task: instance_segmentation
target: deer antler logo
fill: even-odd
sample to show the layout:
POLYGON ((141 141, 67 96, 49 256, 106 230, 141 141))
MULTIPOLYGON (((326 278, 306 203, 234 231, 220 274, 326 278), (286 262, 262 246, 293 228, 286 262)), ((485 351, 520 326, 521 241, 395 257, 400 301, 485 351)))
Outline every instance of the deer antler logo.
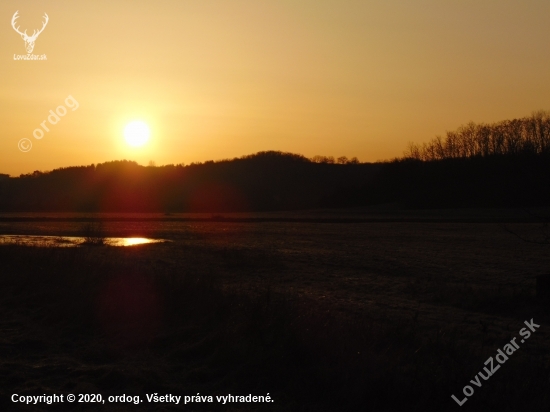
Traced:
POLYGON ((16 25, 16 20, 19 16, 17 10, 13 16, 11 23, 14 29, 17 33, 21 35, 21 36, 25 42, 25 47, 28 53, 32 53, 34 48, 36 39, 46 26, 49 20, 49 18, 47 14, 44 15, 45 20, 41 29, 39 30, 34 30, 33 34, 30 36, 27 35, 26 30, 22 33, 16 25))

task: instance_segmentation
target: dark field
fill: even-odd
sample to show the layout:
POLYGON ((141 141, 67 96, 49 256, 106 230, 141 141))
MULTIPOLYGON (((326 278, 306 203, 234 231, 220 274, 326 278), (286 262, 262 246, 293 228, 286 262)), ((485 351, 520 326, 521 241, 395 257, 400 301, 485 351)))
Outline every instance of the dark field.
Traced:
MULTIPOLYGON (((123 248, 103 247, 57 248, 0 246, 0 306, 2 310, 0 342, 0 410, 45 410, 330 411, 450 411, 455 410, 550 411, 550 359, 548 354, 550 311, 535 296, 536 275, 550 273, 550 246, 524 242, 505 229, 509 228, 535 238, 541 225, 507 211, 444 212, 423 212, 364 216, 359 213, 275 214, 236 216, 151 216, 109 215, 103 227, 108 236, 144 236, 164 238, 172 242, 123 248), (65 394, 140 395, 144 403, 23 405, 10 402, 12 392, 24 395, 65 394), (178 405, 147 403, 145 395, 155 393, 179 395, 271 395, 273 404, 197 403, 178 405), (489 356, 495 356, 532 318, 541 327, 480 387, 470 384, 489 356), (461 408, 450 396, 462 399, 464 385, 474 386, 475 392, 461 408)), ((1 215, 0 234, 79 235, 84 215, 26 215, 1 215)))

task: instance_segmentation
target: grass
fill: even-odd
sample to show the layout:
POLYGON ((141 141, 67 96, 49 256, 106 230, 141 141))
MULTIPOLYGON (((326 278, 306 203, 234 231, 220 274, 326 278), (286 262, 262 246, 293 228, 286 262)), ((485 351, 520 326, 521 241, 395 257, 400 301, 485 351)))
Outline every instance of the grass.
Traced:
MULTIPOLYGON (((128 394, 143 396, 155 392, 183 395, 270 394, 276 401, 268 405, 188 405, 185 410, 354 411, 445 411, 459 408, 453 400, 484 365, 484 361, 518 333, 526 319, 533 319, 542 326, 463 407, 472 410, 548 410, 550 400, 546 390, 550 372, 546 350, 550 322, 548 311, 534 300, 534 275, 544 271, 550 262, 546 248, 521 244, 492 225, 440 224, 301 225, 291 224, 229 224, 213 223, 154 229, 175 242, 128 248, 31 248, 19 245, 1 247, 0 307, 2 311, 0 373, 3 410, 19 406, 5 401, 9 394, 76 393, 128 394)), ((136 410, 136 405, 109 404, 104 410, 136 410)), ((171 405, 150 405, 147 410, 182 410, 171 405)), ((105 228, 108 235, 122 235, 115 226, 105 228)), ((132 229, 136 235, 151 236, 152 231, 132 229)), ((51 410, 45 404, 32 410, 51 410)))
POLYGON ((105 230, 101 221, 90 221, 82 224, 80 232, 80 236, 84 238, 83 245, 90 246, 105 246, 107 243, 107 239, 105 234, 105 230))

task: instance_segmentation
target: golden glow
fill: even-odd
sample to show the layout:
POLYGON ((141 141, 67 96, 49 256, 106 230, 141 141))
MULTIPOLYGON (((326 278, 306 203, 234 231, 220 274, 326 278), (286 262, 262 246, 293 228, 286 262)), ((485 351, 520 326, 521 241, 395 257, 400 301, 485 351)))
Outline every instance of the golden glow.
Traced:
POLYGON ((0 13, 4 20, 0 36, 2 67, 0 94, 0 172, 16 176, 33 171, 127 159, 146 166, 150 159, 161 165, 231 158, 270 149, 312 156, 357 156, 363 162, 401 156, 409 141, 422 143, 470 121, 482 124, 529 115, 533 110, 550 110, 549 1, 476 0, 422 1, 355 0, 175 1, 97 1, 73 0, 63 7, 53 0, 35 2, 0 1, 0 13), (14 55, 26 55, 25 43, 8 22, 18 9, 20 29, 31 33, 42 26, 44 12, 50 21, 36 41, 33 54, 48 56, 44 61, 14 60, 14 55), (133 119, 145 122, 152 129, 149 142, 138 148, 140 130, 126 142, 123 130, 133 119), (47 119, 61 104, 69 109, 53 126, 47 119), (32 150, 22 153, 17 142, 25 138, 32 142, 32 150), (39 141, 32 133, 44 123, 49 129, 39 141), (80 104, 74 112, 64 102, 69 94, 80 104))
POLYGON ((140 147, 146 144, 149 140, 150 132, 148 125, 142 121, 133 121, 126 126, 124 132, 124 136, 126 141, 130 146, 135 147, 140 147))
POLYGON ((121 239, 121 242, 117 244, 120 246, 131 246, 150 243, 155 243, 156 241, 152 239, 142 238, 123 238, 125 239, 121 239))

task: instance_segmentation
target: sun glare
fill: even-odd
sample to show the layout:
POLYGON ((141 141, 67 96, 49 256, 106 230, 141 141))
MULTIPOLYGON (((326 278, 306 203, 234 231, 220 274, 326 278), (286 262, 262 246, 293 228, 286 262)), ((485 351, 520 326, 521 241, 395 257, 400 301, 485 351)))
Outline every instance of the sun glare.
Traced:
POLYGON ((139 147, 145 145, 149 139, 150 131, 148 125, 142 121, 133 121, 126 126, 124 130, 124 136, 126 141, 130 146, 135 147, 139 147))
POLYGON ((131 246, 149 243, 152 243, 153 241, 149 239, 143 238, 124 238, 122 242, 121 243, 122 246, 131 246))

